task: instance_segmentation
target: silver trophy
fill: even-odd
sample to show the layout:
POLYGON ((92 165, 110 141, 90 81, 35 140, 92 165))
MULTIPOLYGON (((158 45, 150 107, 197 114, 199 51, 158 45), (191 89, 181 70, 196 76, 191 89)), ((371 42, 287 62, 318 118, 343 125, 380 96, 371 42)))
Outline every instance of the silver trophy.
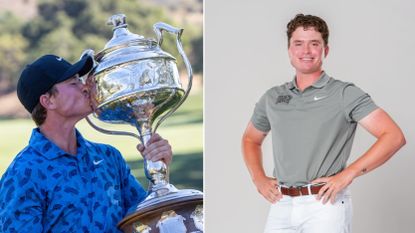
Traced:
MULTIPOLYGON (((144 146, 161 123, 175 111, 184 101, 188 95, 192 84, 192 69, 182 47, 181 40, 183 29, 179 29, 164 23, 156 23, 153 27, 157 37, 157 41, 132 33, 127 29, 126 18, 122 13, 111 16, 107 23, 114 26, 113 37, 106 45, 104 49, 95 55, 92 50, 83 53, 93 56, 96 66, 92 74, 87 80, 91 90, 91 97, 94 109, 94 116, 104 122, 115 124, 128 124, 133 126, 138 130, 138 134, 128 132, 107 130, 97 126, 87 116, 87 120, 95 130, 108 134, 132 136, 139 139, 144 146), (180 80, 175 58, 161 49, 163 38, 163 31, 176 35, 176 45, 187 69, 188 81, 187 89, 183 90, 180 80)), ((168 168, 163 161, 155 162, 144 160, 145 174, 150 183, 149 194, 147 198, 135 208, 131 209, 125 218, 117 226, 125 232, 153 232, 168 233, 203 232, 203 193, 194 189, 177 190, 168 180, 168 168)))

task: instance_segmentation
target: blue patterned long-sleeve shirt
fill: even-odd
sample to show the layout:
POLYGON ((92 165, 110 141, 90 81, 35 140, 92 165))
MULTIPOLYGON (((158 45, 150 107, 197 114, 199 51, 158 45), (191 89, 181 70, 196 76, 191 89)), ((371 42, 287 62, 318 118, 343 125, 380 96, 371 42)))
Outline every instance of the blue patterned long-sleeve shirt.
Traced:
POLYGON ((130 207, 134 206, 143 200, 148 195, 135 178, 130 174, 130 170, 125 161, 117 150, 109 145, 93 143, 86 140, 77 132, 77 155, 69 155, 41 134, 38 129, 34 129, 28 146, 23 149, 16 157, 7 170, 0 181, 0 232, 118 232, 117 224, 125 215, 130 207))

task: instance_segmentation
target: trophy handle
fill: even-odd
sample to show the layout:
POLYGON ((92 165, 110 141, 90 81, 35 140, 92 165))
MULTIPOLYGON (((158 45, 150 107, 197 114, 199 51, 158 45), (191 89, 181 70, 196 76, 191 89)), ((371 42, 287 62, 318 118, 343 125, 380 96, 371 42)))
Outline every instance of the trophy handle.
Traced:
POLYGON ((153 132, 155 132, 160 124, 168 117, 177 110, 180 106, 186 99, 190 91, 192 85, 193 75, 191 65, 183 49, 181 41, 181 36, 183 32, 183 30, 162 22, 159 22, 155 24, 154 23, 153 28, 157 37, 157 42, 160 47, 161 47, 163 40, 163 31, 166 31, 172 34, 176 34, 176 45, 179 52, 183 60, 187 70, 188 80, 188 85, 185 93, 181 100, 169 111, 161 117, 160 118, 156 124, 154 128, 153 132))
POLYGON ((113 135, 117 135, 130 136, 140 140, 142 139, 136 134, 130 132, 118 131, 107 130, 100 127, 94 124, 89 117, 90 116, 86 116, 85 118, 88 123, 96 130, 103 133, 113 135))

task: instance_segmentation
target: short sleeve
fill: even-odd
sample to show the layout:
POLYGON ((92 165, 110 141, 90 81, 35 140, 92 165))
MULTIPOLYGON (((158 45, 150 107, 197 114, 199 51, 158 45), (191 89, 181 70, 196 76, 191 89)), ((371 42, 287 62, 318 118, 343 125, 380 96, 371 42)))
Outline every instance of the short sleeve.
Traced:
POLYGON ((13 169, 8 170, 0 182, 0 232, 42 232, 42 220, 43 198, 40 190, 31 180, 31 176, 33 172, 31 168, 26 168, 22 171, 18 171, 13 169))
POLYGON ((269 132, 271 128, 269 120, 267 114, 267 101, 268 93, 267 91, 260 99, 256 104, 254 110, 253 114, 251 118, 251 121, 255 128, 263 132, 269 132))
POLYGON ((343 105, 346 118, 349 122, 358 122, 366 116, 373 111, 379 107, 375 103, 370 96, 362 90, 353 84, 349 83, 344 87, 342 96, 343 100, 343 105))

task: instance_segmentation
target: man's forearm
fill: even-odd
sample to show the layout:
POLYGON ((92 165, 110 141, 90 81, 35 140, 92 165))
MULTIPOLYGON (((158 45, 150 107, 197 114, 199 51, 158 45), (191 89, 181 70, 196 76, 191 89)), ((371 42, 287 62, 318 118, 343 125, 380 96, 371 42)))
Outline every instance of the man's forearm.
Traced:
POLYGON ((266 135, 266 133, 261 132, 253 130, 252 129, 249 124, 248 129, 244 135, 242 142, 242 148, 244 160, 251 176, 251 178, 256 187, 258 192, 267 200, 272 203, 275 203, 282 198, 282 194, 276 189, 278 183, 276 179, 271 177, 267 177, 264 170, 262 162, 262 142, 266 135))
POLYGON ((244 160, 252 179, 254 182, 258 179, 266 177, 262 162, 262 144, 264 139, 267 135, 267 132, 263 132, 256 129, 250 121, 247 127, 242 138, 242 148, 243 156, 244 160))
POLYGON ((357 177, 375 169, 384 163, 388 160, 406 143, 403 134, 400 132, 396 133, 386 133, 378 138, 377 140, 371 147, 368 151, 355 161, 345 169, 353 173, 354 177, 357 177))
POLYGON ((262 177, 266 176, 265 173, 262 162, 262 154, 261 145, 259 145, 253 142, 248 139, 244 139, 243 142, 243 156, 244 160, 253 181, 254 180, 255 181, 258 177, 262 177))

